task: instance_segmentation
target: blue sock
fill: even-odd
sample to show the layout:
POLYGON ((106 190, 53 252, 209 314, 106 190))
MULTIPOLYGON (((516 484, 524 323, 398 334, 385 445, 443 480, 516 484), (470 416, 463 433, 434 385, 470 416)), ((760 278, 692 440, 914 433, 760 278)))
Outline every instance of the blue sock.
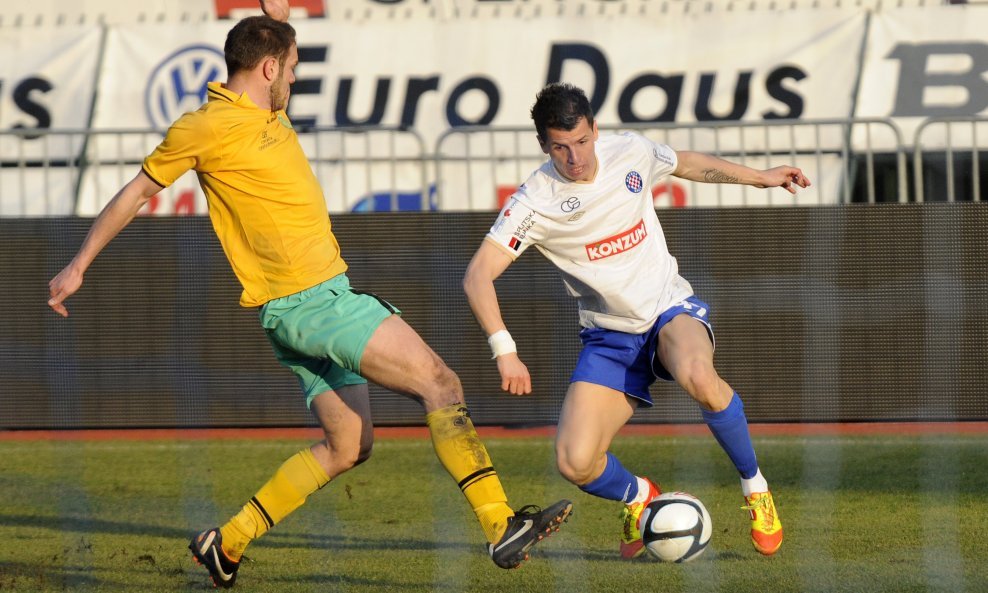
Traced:
POLYGON ((599 477, 587 484, 580 486, 583 491, 602 498, 626 502, 634 499, 638 492, 638 482, 637 477, 624 468, 614 455, 609 452, 606 455, 607 462, 604 471, 599 477))
POLYGON ((734 464, 743 479, 752 478, 758 470, 758 466, 754 450, 751 441, 743 405, 738 393, 734 392, 732 400, 727 408, 719 412, 709 412, 705 410, 701 410, 704 419, 715 438, 734 464))

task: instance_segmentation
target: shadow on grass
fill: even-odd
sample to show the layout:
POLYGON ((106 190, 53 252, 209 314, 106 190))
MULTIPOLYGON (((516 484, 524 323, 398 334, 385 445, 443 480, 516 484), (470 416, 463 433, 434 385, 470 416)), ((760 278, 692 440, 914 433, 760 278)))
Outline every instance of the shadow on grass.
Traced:
MULTIPOLYGON (((56 550, 35 562, 0 562, 0 591, 29 591, 33 592, 98 590, 120 592, 166 590, 205 590, 211 585, 205 571, 194 564, 184 548, 189 534, 185 530, 146 524, 65 517, 37 517, 18 515, 0 515, 0 525, 126 536, 153 537, 174 540, 174 551, 150 551, 129 547, 124 553, 117 542, 87 549, 105 569, 96 572, 93 566, 70 561, 56 550), (106 560, 119 554, 120 569, 139 576, 135 582, 105 573, 106 560)), ((351 590, 412 591, 431 590, 435 583, 415 582, 416 576, 408 575, 396 578, 382 565, 380 574, 352 574, 349 563, 362 557, 379 557, 383 549, 398 556, 390 556, 394 562, 400 562, 400 554, 405 552, 440 558, 444 550, 469 553, 472 562, 487 560, 482 543, 464 538, 453 538, 442 540, 373 538, 314 533, 310 531, 280 532, 274 531, 258 541, 254 548, 266 548, 275 552, 262 561, 248 559, 243 567, 245 577, 256 574, 255 578, 244 580, 244 586, 254 579, 255 590, 293 590, 299 586, 329 586, 329 590, 351 590), (277 559, 312 548, 325 550, 330 558, 334 552, 354 552, 358 558, 337 558, 321 570, 289 574, 279 568, 277 559)), ((532 555, 533 562, 606 564, 612 568, 630 564, 619 557, 616 549, 587 548, 562 539, 551 538, 534 549, 532 555)), ((741 556, 731 553, 715 553, 711 550, 706 553, 709 558, 736 561, 741 556)), ((644 557, 632 563, 642 568, 657 564, 652 560, 644 557)))
MULTIPOLYGON (((269 533, 253 544, 254 548, 266 548, 283 550, 317 548, 329 550, 378 552, 382 550, 395 551, 428 552, 441 551, 466 551, 486 555, 485 544, 474 540, 447 540, 443 541, 412 539, 394 540, 386 538, 358 538, 325 534, 283 532, 281 533, 269 533)), ((532 552, 533 557, 541 557, 562 560, 576 560, 625 563, 629 561, 620 558, 616 548, 612 550, 578 549, 571 548, 560 538, 551 538, 540 543, 532 552)), ((643 562, 652 562, 643 558, 643 562)))
POLYGON ((127 585, 99 579, 92 575, 89 567, 77 565, 66 565, 53 558, 53 562, 32 563, 0 561, 0 590, 23 591, 34 591, 95 589, 98 585, 108 590, 118 591, 126 589, 127 585))
POLYGON ((30 527, 48 529, 59 532, 96 533, 119 535, 130 535, 146 537, 177 538, 186 540, 194 534, 189 530, 142 523, 120 522, 88 517, 37 515, 10 515, 0 514, 0 524, 4 527, 30 527))
MULTIPOLYGON (((446 550, 476 550, 484 553, 484 544, 478 541, 410 539, 362 538, 326 533, 317 533, 274 530, 255 542, 251 548, 291 549, 318 548, 332 550, 343 550, 377 552, 383 550, 426 552, 446 550)), ((61 533, 73 532, 86 534, 125 535, 173 539, 185 546, 198 528, 183 529, 149 524, 67 516, 9 515, 0 514, 0 525, 7 527, 21 527, 47 529, 61 533)), ((552 545, 556 540, 549 540, 548 545, 552 545)), ((540 543, 540 549, 547 545, 540 543)))
POLYGON ((423 584, 411 582, 407 583, 399 583, 387 578, 375 579, 344 574, 322 575, 288 575, 276 577, 265 577, 266 582, 289 584, 304 583, 342 587, 373 587, 389 591, 405 590, 418 591, 423 591, 423 584))

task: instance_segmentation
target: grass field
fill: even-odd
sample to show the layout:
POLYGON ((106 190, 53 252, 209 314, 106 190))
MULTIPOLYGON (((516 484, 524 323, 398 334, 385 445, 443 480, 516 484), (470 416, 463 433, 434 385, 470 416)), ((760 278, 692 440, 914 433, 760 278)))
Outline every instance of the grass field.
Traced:
MULTIPOLYGON (((566 496, 575 502, 574 517, 518 571, 498 570, 482 551, 482 534, 464 500, 435 458, 427 440, 397 439, 378 441, 372 460, 335 481, 249 549, 235 590, 265 592, 645 592, 985 592, 988 585, 988 435, 928 436, 761 437, 755 440, 761 464, 774 489, 787 536, 779 555, 764 559, 750 547, 736 476, 711 437, 620 437, 613 449, 628 466, 653 476, 666 489, 687 490, 704 500, 714 521, 712 546, 695 562, 683 565, 620 561, 617 551, 619 505, 587 496, 559 478, 553 467, 551 442, 548 438, 486 439, 512 504, 546 503, 566 496)), ((217 524, 234 512, 286 457, 306 444, 296 440, 0 442, 0 592, 93 591, 119 592, 196 591, 212 588, 204 570, 194 565, 185 547, 194 531, 217 524)))

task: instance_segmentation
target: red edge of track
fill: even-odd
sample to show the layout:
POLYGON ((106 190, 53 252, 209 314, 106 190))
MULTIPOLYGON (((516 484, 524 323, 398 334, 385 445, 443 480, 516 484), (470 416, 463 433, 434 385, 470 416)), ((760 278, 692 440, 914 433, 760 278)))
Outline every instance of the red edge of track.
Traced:
MULTIPOLYGON (((296 427, 292 428, 237 428, 173 429, 167 428, 128 429, 44 430, 0 430, 0 441, 109 441, 113 440, 134 441, 157 440, 252 439, 321 439, 321 432, 318 428, 296 427)), ((860 423, 811 423, 751 424, 750 429, 753 436, 834 436, 857 435, 988 435, 988 422, 864 422, 860 423)), ((625 426, 619 433, 624 436, 693 436, 710 434, 705 424, 635 424, 625 426)), ((555 426, 523 427, 519 428, 503 426, 480 426, 477 430, 482 438, 527 437, 554 437, 555 426)), ((428 428, 422 426, 403 427, 375 427, 375 439, 429 438, 428 428)))

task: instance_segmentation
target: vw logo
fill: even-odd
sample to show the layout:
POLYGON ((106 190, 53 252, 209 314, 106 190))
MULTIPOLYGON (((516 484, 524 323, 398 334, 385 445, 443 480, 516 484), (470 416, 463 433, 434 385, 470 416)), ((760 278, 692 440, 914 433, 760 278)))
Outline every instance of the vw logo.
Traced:
POLYGON ((195 45, 181 48, 161 62, 154 70, 148 81, 145 93, 145 106, 149 121, 158 129, 168 128, 173 121, 183 114, 199 108, 206 100, 208 82, 222 80, 226 74, 225 60, 222 52, 214 47, 206 45, 195 45))
POLYGON ((579 208, 581 204, 578 198, 574 196, 569 198, 561 203, 561 210, 566 213, 572 212, 578 208, 579 208))

